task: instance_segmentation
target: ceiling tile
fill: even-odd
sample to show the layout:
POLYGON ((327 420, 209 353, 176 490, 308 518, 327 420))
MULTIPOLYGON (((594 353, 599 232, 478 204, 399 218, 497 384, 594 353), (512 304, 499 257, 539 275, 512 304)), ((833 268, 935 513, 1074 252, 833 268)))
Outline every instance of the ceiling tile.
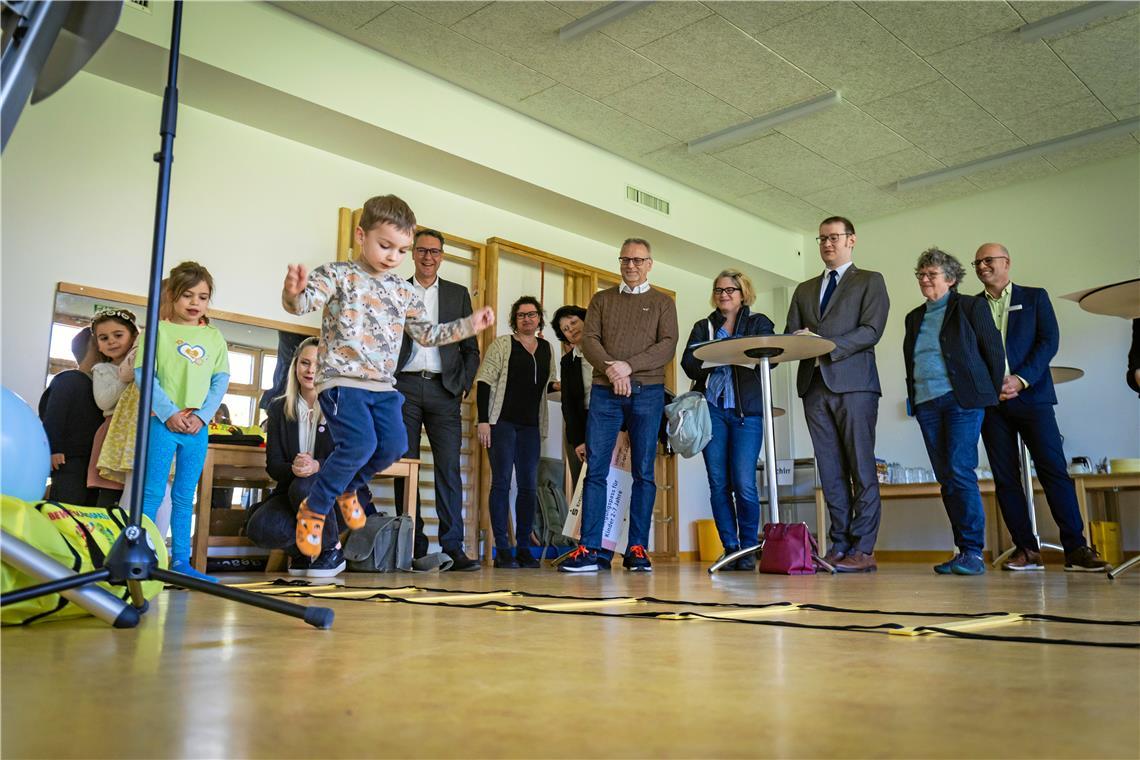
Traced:
POLYGON ((690 186, 714 196, 725 200, 767 187, 766 183, 739 170, 708 154, 690 154, 684 144, 676 144, 642 157, 639 162, 659 172, 690 186))
POLYGON ((853 173, 875 186, 886 187, 900 180, 942 168, 944 164, 931 157, 917 148, 911 147, 898 152, 852 165, 848 167, 853 173))
POLYGON ((342 32, 358 28, 378 16, 394 4, 390 2, 385 2, 342 0, 319 2, 291 1, 273 2, 276 6, 337 32, 342 32))
POLYGON ((1113 108, 1140 102, 1140 11, 1108 23, 1104 23, 1081 32, 1050 41, 1049 45, 1056 53, 1106 106, 1113 108))
POLYGON ((849 104, 842 104, 780 126, 775 130, 814 152, 843 166, 847 166, 880 156, 896 152, 908 147, 910 143, 860 110, 849 104))
POLYGON ((1008 130, 947 80, 940 80, 869 104, 863 110, 935 158, 940 158, 972 148, 1007 139, 1011 136, 1008 130))
POLYGON ((1011 5, 1027 23, 1041 20, 1070 10, 1087 3, 1080 0, 1076 1, 1048 0, 1011 0, 1011 5))
POLYGON ((987 36, 932 56, 926 60, 981 106, 998 119, 1070 102, 1089 94, 1088 90, 1044 42, 1022 43, 1018 36, 1002 32, 987 36))
POLYGON ((712 12, 700 2, 688 2, 672 1, 648 3, 640 10, 606 25, 600 32, 628 47, 636 49, 661 38, 712 14, 712 12))
POLYGON ((803 200, 776 188, 767 188, 760 191, 740 197, 732 201, 736 205, 763 218, 792 229, 813 230, 817 229, 820 221, 828 216, 827 212, 803 200))
POLYGON ((520 101, 516 107, 522 112, 586 141, 626 157, 634 158, 674 143, 675 139, 600 102, 562 85, 557 85, 520 101))
POLYGON ((715 0, 703 3, 712 10, 749 34, 756 34, 820 9, 827 5, 827 2, 813 2, 800 0, 792 1, 776 0, 759 2, 742 0, 715 0))
POLYGON ((1010 133, 1004 138, 996 142, 960 151, 940 158, 948 165, 952 167, 978 160, 991 157, 1001 153, 1019 148, 1025 147, 1025 142, 1010 133))
POLYGON ((938 73, 857 6, 849 3, 836 3, 759 34, 757 38, 771 49, 830 88, 841 90, 845 99, 856 104, 867 103, 938 79, 938 73))
POLYGON ((609 0, 596 1, 590 0, 559 0, 550 4, 554 6, 576 18, 580 18, 592 12, 610 4, 609 0))
POLYGON ((894 196, 863 181, 857 181, 823 190, 803 197, 804 200, 826 211, 830 215, 842 215, 849 218, 864 220, 889 214, 904 208, 905 204, 894 196))
POLYGON ((1140 103, 1130 104, 1130 105, 1115 107, 1112 108, 1113 113, 1118 119, 1122 120, 1135 117, 1140 116, 1140 103))
POLYGON ((1090 95, 1073 102, 1003 119, 1002 122, 1016 135, 1027 143, 1032 144, 1076 133, 1116 121, 1112 113, 1101 104, 1099 100, 1090 95))
POLYGON ((448 26, 477 11, 488 4, 487 2, 479 2, 471 0, 417 0, 400 2, 399 4, 420 14, 440 24, 448 26))
POLYGON ((998 31, 1008 31, 1022 25, 1023 19, 1005 2, 945 1, 910 0, 912 1, 861 2, 859 6, 920 56, 929 55, 998 31))
POLYGON ((664 73, 604 98, 603 102, 680 140, 689 140, 748 120, 748 115, 671 73, 664 73))
POLYGON ((395 6, 353 34, 352 38, 492 99, 509 104, 555 85, 554 81, 401 6, 395 6))
POLYGON ((826 92, 827 88, 781 59, 751 37, 718 16, 713 15, 642 48, 639 52, 671 71, 723 100, 752 115, 760 115, 797 103, 826 92))
POLYGON ((1051 153, 1044 157, 1050 164, 1061 170, 1066 170, 1082 165, 1101 161, 1130 153, 1136 153, 1140 158, 1140 147, 1134 135, 1128 135, 1111 138, 1092 144, 1051 153))
POLYGON ((772 134, 717 153, 717 157, 728 163, 794 195, 802 195, 852 181, 856 178, 844 169, 780 134, 772 134))
POLYGON ((602 34, 590 34, 565 42, 558 40, 558 29, 574 19, 570 15, 545 2, 495 2, 452 25, 454 30, 587 95, 598 98, 621 90, 660 73, 660 67, 602 34))
POLYGON ((985 170, 967 175, 963 177, 984 190, 1031 180, 1057 173, 1056 169, 1041 157, 1036 157, 1005 166, 985 170))

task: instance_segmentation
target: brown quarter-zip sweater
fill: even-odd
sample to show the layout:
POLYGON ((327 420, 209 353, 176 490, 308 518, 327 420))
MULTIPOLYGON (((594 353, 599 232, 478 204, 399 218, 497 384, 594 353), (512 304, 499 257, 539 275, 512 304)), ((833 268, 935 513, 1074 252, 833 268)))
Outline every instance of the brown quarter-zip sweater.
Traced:
POLYGON ((621 360, 627 362, 633 371, 632 379, 645 384, 663 384, 665 380, 665 366, 674 359, 678 337, 677 315, 674 299, 652 288, 641 294, 621 293, 617 286, 595 293, 588 307, 581 345, 583 353, 594 369, 592 382, 608 386, 612 385, 604 372, 608 362, 621 360))

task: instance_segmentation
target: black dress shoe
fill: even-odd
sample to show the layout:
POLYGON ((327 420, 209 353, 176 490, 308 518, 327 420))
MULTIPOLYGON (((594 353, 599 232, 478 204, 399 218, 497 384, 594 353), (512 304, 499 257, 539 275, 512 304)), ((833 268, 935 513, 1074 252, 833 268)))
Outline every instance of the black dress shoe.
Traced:
POLYGON ((516 549, 516 560, 519 567, 532 569, 539 568, 541 564, 531 553, 526 547, 518 546, 516 549))
POLYGON ((468 557, 468 556, 461 551, 453 552, 446 552, 447 556, 453 561, 449 571, 468 572, 481 570, 481 563, 468 557))

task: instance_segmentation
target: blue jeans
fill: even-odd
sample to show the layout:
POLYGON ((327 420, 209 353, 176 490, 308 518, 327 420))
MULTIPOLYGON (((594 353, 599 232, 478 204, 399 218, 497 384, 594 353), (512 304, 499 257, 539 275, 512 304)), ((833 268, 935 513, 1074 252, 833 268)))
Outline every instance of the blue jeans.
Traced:
POLYGON ((739 417, 735 409, 725 409, 709 403, 712 437, 703 451, 709 485, 712 512, 722 544, 726 548, 738 547, 744 548, 758 545, 760 509, 756 472, 757 464, 763 441, 763 417, 758 415, 739 417))
POLYGON ((406 453, 408 441, 401 410, 403 399, 398 391, 375 391, 339 386, 322 391, 318 398, 334 442, 334 449, 321 465, 309 492, 308 509, 324 516, 330 512, 337 496, 350 492, 358 492, 369 483, 376 474, 389 466, 406 453))
POLYGON ((638 386, 629 398, 616 395, 609 386, 594 384, 592 388, 586 428, 587 472, 584 483, 581 543, 612 557, 612 552, 602 549, 602 535, 606 510, 607 480, 612 456, 618 434, 624 425, 629 435, 631 452, 630 464, 633 481, 629 511, 628 546, 647 546, 656 494, 654 466, 658 437, 664 406, 664 386, 660 384, 638 386))
POLYGON ((491 443, 489 455, 492 478, 489 497, 489 510, 495 545, 499 552, 507 552, 511 546, 508 528, 510 514, 509 495, 513 470, 517 488, 515 505, 516 519, 515 539, 518 546, 528 546, 534 523, 537 504, 537 474, 542 442, 539 427, 520 425, 501 420, 491 427, 491 443))
POLYGON ((914 411, 919 424, 933 469, 941 487, 941 495, 952 527, 955 544, 961 552, 981 555, 984 545, 985 515, 975 472, 978 462, 977 448, 985 409, 963 409, 951 393, 916 405, 914 411))
MULTIPOLYGON (((156 416, 151 416, 142 512, 153 521, 163 498, 172 463, 176 461, 175 474, 171 490, 171 513, 172 561, 188 561, 190 557, 190 542, 194 500, 207 452, 208 433, 205 425, 195 435, 171 432, 156 416)), ((207 502, 199 507, 208 510, 211 505, 207 502)))

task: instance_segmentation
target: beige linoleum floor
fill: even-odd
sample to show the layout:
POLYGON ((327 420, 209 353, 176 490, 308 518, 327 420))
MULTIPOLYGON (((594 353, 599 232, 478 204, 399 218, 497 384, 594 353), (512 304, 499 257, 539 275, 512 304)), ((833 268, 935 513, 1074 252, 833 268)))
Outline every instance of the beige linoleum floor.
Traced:
MULTIPOLYGON (((660 622, 342 601, 327 602, 338 615, 332 631, 316 631, 295 620, 198 594, 166 590, 137 629, 114 631, 91 618, 2 631, 2 756, 8 758, 643 757, 934 757, 1135 758, 1140 756, 1140 651, 805 630, 708 622, 660 622)), ((835 577, 707 576, 702 564, 658 565, 653 575, 611 574, 566 577, 547 570, 408 576, 341 576, 349 586, 408 584, 469 590, 513 589, 588 596, 621 595, 756 603, 789 601, 883 610, 1044 612, 1109 619, 1140 619, 1140 571, 1110 583, 1101 575, 992 573, 982 578, 937 577, 921 565, 886 565, 876 575, 835 577)), ((996 633, 1139 642, 1140 629, 1025 622, 992 630, 996 633)), ((858 615, 802 611, 773 618, 827 624, 923 621, 880 614, 858 615)), ((252 576, 222 576, 231 583, 252 576)))

